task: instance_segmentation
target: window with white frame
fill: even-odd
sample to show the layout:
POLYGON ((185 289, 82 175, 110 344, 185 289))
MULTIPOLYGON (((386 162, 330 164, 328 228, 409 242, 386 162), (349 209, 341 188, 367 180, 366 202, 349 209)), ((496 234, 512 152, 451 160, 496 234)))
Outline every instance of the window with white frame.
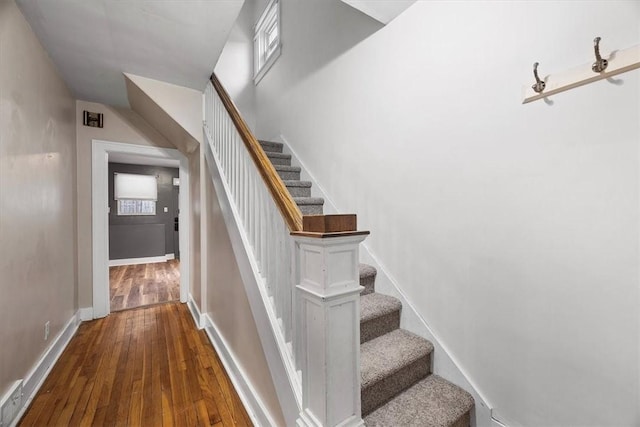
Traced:
POLYGON ((271 0, 267 7, 256 24, 254 30, 254 83, 257 84, 273 64, 279 56, 281 51, 280 34, 280 19, 279 0, 271 0))
POLYGON ((150 175, 143 175, 120 173, 114 173, 114 198, 117 202, 117 215, 156 215, 157 189, 157 180, 156 176, 150 175))

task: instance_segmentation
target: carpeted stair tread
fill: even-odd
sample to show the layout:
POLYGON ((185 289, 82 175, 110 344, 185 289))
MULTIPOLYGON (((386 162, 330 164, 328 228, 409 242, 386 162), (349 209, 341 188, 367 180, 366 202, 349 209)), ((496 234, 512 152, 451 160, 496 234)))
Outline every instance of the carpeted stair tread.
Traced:
POLYGON ((293 200, 299 205, 322 205, 324 204, 324 200, 323 198, 313 197, 294 197, 293 200))
POLYGON ((296 203, 300 210, 303 215, 319 215, 323 214, 323 209, 324 199, 315 197, 293 197, 293 199, 296 203))
POLYGON ((308 181, 292 180, 283 180, 284 183, 288 191, 292 197, 311 197, 311 189, 312 183, 308 181))
POLYGON ((269 141, 259 140, 259 142, 265 152, 273 152, 282 153, 283 149, 283 145, 282 143, 274 142, 269 141))
POLYGON ((360 322, 360 344, 388 333, 400 327, 400 316, 402 305, 398 299, 390 296, 374 292, 366 295, 361 296, 360 303, 361 303, 360 322))
POLYGON ((474 400, 468 392, 436 375, 430 375, 397 396, 364 418, 365 425, 370 427, 403 426, 444 427, 469 425, 469 411, 474 407, 474 400))
POLYGON ((312 184, 310 181, 292 180, 283 180, 285 186, 290 187, 296 187, 311 188, 312 184))
POLYGON ((300 172, 301 170, 302 169, 298 166, 280 165, 273 165, 277 172, 278 171, 296 172, 300 172))
POLYGON ((291 158, 292 158, 291 154, 285 154, 277 152, 266 152, 267 155, 273 165, 283 165, 290 166, 291 164, 291 158))
POLYGON ((434 347, 430 342, 410 332, 401 329, 397 329, 391 332, 361 344, 361 396, 362 414, 365 416, 384 404, 406 389, 431 373, 431 355, 434 347))
POLYGON ((401 302, 395 297, 374 292, 370 294, 361 297, 361 312, 360 321, 363 322, 397 311, 401 310, 402 306, 401 302))
POLYGON ((286 180, 299 180, 300 178, 301 168, 298 166, 274 165, 275 169, 283 181, 286 180))
POLYGON ((372 266, 365 264, 359 264, 359 269, 360 285, 366 288, 361 292, 361 295, 366 295, 374 292, 375 288, 375 279, 377 274, 377 270, 372 266))
POLYGON ((377 381, 388 376, 401 369, 405 366, 429 354, 433 351, 433 345, 425 339, 403 329, 396 329, 396 330, 361 345, 361 364, 362 386, 364 388, 377 381))

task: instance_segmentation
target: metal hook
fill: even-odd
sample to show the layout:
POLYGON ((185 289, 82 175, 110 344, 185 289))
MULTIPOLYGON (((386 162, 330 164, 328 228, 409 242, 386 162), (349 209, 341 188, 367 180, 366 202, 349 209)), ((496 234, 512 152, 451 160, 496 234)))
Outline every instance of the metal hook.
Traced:
POLYGON ((599 45, 601 38, 597 36, 594 40, 594 48, 596 60, 592 65, 592 70, 596 73, 601 73, 606 69, 608 65, 608 61, 600 56, 599 45))
POLYGON ((544 81, 540 80, 537 70, 539 64, 540 63, 536 62, 533 65, 533 71, 536 82, 532 87, 533 90, 537 93, 542 93, 546 86, 546 84, 544 81))

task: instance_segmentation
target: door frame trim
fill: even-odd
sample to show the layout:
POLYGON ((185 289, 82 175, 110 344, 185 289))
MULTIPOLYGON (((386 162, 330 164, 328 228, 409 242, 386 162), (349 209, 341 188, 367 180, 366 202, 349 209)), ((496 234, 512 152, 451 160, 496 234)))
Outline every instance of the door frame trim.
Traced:
POLYGON ((189 163, 187 157, 177 150, 172 149, 92 139, 92 238, 93 318, 99 318, 107 316, 110 312, 109 281, 108 204, 108 159, 109 153, 133 154, 162 159, 173 159, 179 161, 179 175, 181 191, 179 193, 179 225, 180 229, 179 240, 181 258, 180 267, 180 301, 185 304, 188 299, 190 279, 190 218, 189 163))

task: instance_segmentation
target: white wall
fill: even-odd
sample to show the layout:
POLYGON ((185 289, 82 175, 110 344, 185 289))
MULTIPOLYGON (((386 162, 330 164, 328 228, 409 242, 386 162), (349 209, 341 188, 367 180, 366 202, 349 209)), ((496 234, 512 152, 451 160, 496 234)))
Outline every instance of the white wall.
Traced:
MULTIPOLYGON (((127 92, 133 110, 136 105, 144 101, 139 99, 131 99, 145 94, 164 114, 160 117, 154 118, 147 118, 148 123, 173 121, 191 136, 197 143, 202 143, 202 119, 203 115, 202 108, 202 90, 196 90, 128 73, 124 73, 127 80, 136 85, 142 93, 138 94, 132 91, 127 92)), ((171 133, 159 126, 159 131, 167 137, 171 133)), ((142 115, 141 111, 137 112, 142 115)))
POLYGON ((93 139, 132 144, 154 146, 165 148, 175 148, 175 146, 152 127, 141 117, 132 110, 112 107, 101 104, 77 100, 76 105, 76 138, 77 182, 77 205, 78 225, 77 229, 78 245, 78 299, 80 308, 93 307, 92 237, 91 210, 92 191, 91 186, 91 145, 93 139), (104 114, 104 128, 87 127, 83 125, 83 110, 104 114))
POLYGON ((255 130, 255 92, 252 79, 253 75, 253 26, 255 22, 256 0, 246 0, 231 31, 228 39, 219 58, 214 71, 219 80, 223 83, 226 90, 235 103, 243 118, 251 130, 255 130))
MULTIPOLYGON (((360 228, 371 230, 369 246, 506 423, 513 426, 639 425, 639 194, 640 91, 638 70, 619 77, 617 84, 604 81, 555 96, 551 105, 541 102, 521 106, 521 84, 532 84, 531 63, 539 61, 543 75, 592 61, 592 38, 601 35, 603 53, 640 43, 640 3, 632 1, 418 2, 384 28, 338 0, 282 1, 282 56, 256 88, 257 134, 263 138, 286 138, 342 212, 357 212, 360 228)), ((257 12, 265 5, 258 0, 257 12)))

